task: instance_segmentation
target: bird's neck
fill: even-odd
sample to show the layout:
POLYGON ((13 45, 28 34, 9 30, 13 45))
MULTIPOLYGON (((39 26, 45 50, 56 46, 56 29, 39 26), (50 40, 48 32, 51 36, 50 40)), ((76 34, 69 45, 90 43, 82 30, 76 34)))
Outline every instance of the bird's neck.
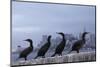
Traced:
POLYGON ((30 47, 33 47, 33 43, 34 42, 30 41, 30 47))
POLYGON ((50 39, 48 39, 48 43, 50 43, 50 39))
POLYGON ((86 40, 84 39, 86 38, 82 39, 82 40, 85 45, 86 40))
POLYGON ((82 39, 84 43, 86 42, 85 38, 85 34, 83 34, 82 39))
POLYGON ((64 39, 61 41, 65 41, 65 36, 61 37, 64 39))

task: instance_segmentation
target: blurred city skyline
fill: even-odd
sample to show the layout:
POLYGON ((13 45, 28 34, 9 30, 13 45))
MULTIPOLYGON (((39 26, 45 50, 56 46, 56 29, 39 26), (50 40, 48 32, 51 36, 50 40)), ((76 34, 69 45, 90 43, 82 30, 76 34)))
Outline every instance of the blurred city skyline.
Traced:
POLYGON ((16 1, 12 2, 12 47, 13 49, 16 48, 17 45, 26 46, 27 46, 27 43, 22 40, 24 40, 28 38, 32 39, 33 41, 33 45, 37 46, 36 45, 41 41, 43 35, 52 35, 52 38, 60 37, 62 37, 55 33, 58 32, 62 32, 70 34, 73 34, 75 36, 80 34, 78 33, 81 33, 85 30, 94 34, 95 34, 95 7, 91 6, 81 6, 67 5, 53 4, 39 3, 35 3, 19 2, 14 2, 16 1))

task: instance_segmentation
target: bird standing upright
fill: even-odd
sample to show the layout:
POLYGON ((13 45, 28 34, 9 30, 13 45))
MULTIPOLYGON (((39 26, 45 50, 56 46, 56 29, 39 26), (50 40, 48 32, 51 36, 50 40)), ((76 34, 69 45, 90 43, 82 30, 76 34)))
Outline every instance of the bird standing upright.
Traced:
POLYGON ((86 34, 90 33, 88 32, 84 32, 82 35, 82 39, 75 42, 72 47, 71 51, 69 53, 73 51, 76 51, 78 54, 81 47, 82 48, 86 41, 85 38, 86 34))
POLYGON ((45 55, 48 50, 49 49, 51 44, 50 39, 51 41, 51 35, 49 35, 47 39, 47 41, 39 50, 37 56, 33 59, 37 59, 35 58, 42 56, 40 57, 45 58, 45 55))
POLYGON ((66 41, 64 33, 61 32, 56 34, 60 34, 62 36, 62 40, 56 48, 55 52, 51 57, 55 56, 56 54, 61 55, 62 55, 62 50, 63 52, 66 42, 66 41))
POLYGON ((27 60, 27 56, 33 51, 33 41, 30 39, 25 39, 27 40, 23 40, 29 42, 30 44, 30 46, 26 48, 20 53, 19 58, 25 58, 23 59, 27 60))

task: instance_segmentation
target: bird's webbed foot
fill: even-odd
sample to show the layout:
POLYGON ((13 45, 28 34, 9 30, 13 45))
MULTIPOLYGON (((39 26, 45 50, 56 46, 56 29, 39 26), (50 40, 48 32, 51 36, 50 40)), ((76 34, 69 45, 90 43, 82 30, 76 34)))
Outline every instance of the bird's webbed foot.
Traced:
POLYGON ((77 53, 79 53, 79 50, 77 50, 77 53))
POLYGON ((62 52, 61 54, 57 54, 60 56, 62 56, 62 52))
POLYGON ((28 58, 25 58, 25 62, 27 59, 28 58))

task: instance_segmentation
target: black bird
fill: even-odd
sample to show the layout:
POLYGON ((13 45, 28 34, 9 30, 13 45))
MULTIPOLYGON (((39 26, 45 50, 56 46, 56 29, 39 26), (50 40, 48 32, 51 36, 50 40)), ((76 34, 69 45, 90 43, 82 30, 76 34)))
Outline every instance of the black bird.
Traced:
POLYGON ((35 58, 42 56, 40 57, 45 58, 45 55, 48 50, 49 49, 51 44, 50 39, 51 41, 51 35, 49 35, 47 41, 48 42, 44 44, 39 50, 37 56, 33 59, 37 59, 35 58))
POLYGON ((30 46, 25 49, 20 53, 19 58, 25 58, 23 59, 27 60, 27 56, 33 51, 33 43, 31 39, 25 39, 27 40, 23 40, 29 42, 30 44, 30 46))
POLYGON ((84 32, 82 35, 82 39, 75 42, 72 47, 71 51, 69 53, 73 51, 76 51, 78 54, 81 47, 82 48, 86 41, 85 38, 86 34, 90 33, 88 32, 84 32))
POLYGON ((62 36, 62 40, 58 46, 56 48, 55 52, 51 57, 55 56, 56 54, 61 55, 62 55, 62 50, 63 52, 66 42, 66 41, 64 33, 61 32, 56 34, 60 34, 62 36))

